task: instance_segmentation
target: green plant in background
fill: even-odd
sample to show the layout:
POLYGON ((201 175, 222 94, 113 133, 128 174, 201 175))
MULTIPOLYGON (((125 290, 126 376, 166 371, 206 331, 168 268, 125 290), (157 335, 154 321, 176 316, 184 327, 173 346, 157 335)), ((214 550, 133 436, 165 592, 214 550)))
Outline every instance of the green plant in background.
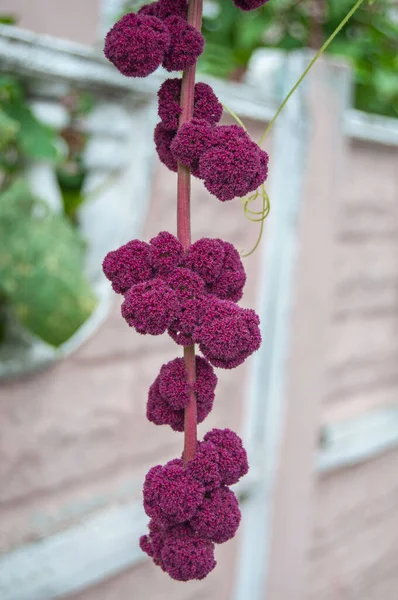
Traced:
MULTIPOLYGON (((203 34, 206 40, 205 51, 199 62, 199 69, 217 77, 230 78, 239 78, 244 72, 254 51, 262 47, 276 48, 288 51, 305 47, 318 47, 329 37, 352 7, 352 0, 277 0, 253 12, 243 13, 229 0, 208 0, 205 4, 203 24, 203 34)), ((329 48, 328 52, 347 57, 352 61, 356 79, 355 104, 360 110, 398 117, 398 9, 393 7, 391 2, 379 0, 371 4, 366 3, 357 11, 339 37, 329 48)))
MULTIPOLYGON (((34 197, 28 185, 23 179, 23 169, 28 161, 47 161, 57 165, 59 173, 64 163, 61 150, 63 144, 61 138, 49 127, 38 121, 27 104, 23 88, 12 76, 0 76, 0 238, 2 242, 0 253, 0 293, 1 313, 4 317, 6 306, 10 307, 18 319, 28 330, 48 343, 57 346, 66 341, 86 320, 95 306, 95 298, 83 273, 84 244, 77 230, 73 226, 66 214, 54 215, 43 201, 34 197)), ((68 146, 68 159, 72 158, 68 146)), ((79 179, 80 191, 82 183, 79 179)))

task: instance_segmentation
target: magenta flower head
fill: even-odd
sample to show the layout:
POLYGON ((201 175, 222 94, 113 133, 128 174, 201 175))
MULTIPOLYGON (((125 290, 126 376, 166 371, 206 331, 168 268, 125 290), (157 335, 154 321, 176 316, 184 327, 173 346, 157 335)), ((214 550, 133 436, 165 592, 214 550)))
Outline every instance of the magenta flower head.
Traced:
POLYGON ((132 240, 118 249, 110 252, 106 255, 102 265, 104 274, 112 282, 112 287, 116 293, 124 294, 135 284, 146 281, 152 278, 154 274, 149 261, 149 245, 139 240, 132 240))
POLYGON ((137 12, 137 15, 152 16, 160 18, 159 17, 159 2, 151 2, 153 3, 143 5, 137 12))
POLYGON ((108 33, 105 40, 104 54, 123 75, 131 77, 146 77, 157 69, 163 61, 170 44, 170 34, 166 25, 156 17, 129 13, 121 18, 108 33))
POLYGON ((178 317, 179 309, 179 304, 177 295, 161 278, 155 278, 150 281, 138 284, 134 286, 127 292, 121 309, 122 315, 130 326, 135 328, 137 332, 144 334, 159 335, 165 332, 174 320, 178 317))
POLYGON ((201 238, 189 246, 184 258, 184 265, 200 275, 200 276, 206 284, 214 283, 220 276, 224 264, 225 252, 224 243, 221 239, 201 238))
POLYGON ((182 523, 192 518, 203 501, 205 492, 203 485, 199 482, 188 475, 184 467, 181 459, 175 459, 162 466, 157 466, 150 469, 146 476, 143 489, 144 503, 144 508, 147 515, 166 525, 170 525, 182 523))
POLYGON ((174 172, 177 172, 177 162, 172 153, 170 149, 171 144, 174 138, 176 131, 166 129, 161 121, 155 128, 154 137, 155 144, 159 159, 168 169, 174 172))
POLYGON ((194 119, 182 125, 178 131, 171 144, 170 148, 173 155, 177 161, 189 167, 193 174, 199 174, 199 160, 203 153, 211 147, 213 139, 213 127, 205 120, 194 119))
POLYGON ((185 18, 175 15, 167 18, 164 22, 170 34, 170 44, 168 50, 165 55, 162 65, 168 71, 178 71, 183 70, 195 64, 199 56, 202 54, 204 46, 204 39, 200 32, 192 26, 188 24, 185 18))
POLYGON ((170 287, 175 290, 179 298, 183 302, 192 298, 202 297, 205 292, 204 283, 200 276, 188 269, 178 267, 171 273, 167 275, 165 279, 170 287))
POLYGON ((214 145, 202 155, 199 165, 200 176, 204 181, 205 187, 221 201, 231 200, 236 197, 241 197, 252 191, 256 190, 267 178, 268 170, 268 155, 255 144, 240 126, 218 126, 214 132, 214 145))
POLYGON ((205 308, 202 298, 188 298, 190 299, 185 299, 180 302, 180 310, 178 318, 173 322, 168 330, 170 336, 178 345, 185 346, 193 345, 193 333, 200 324, 205 308))
POLYGON ((234 4, 239 8, 244 11, 249 11, 257 9, 260 7, 265 5, 268 1, 269 0, 233 0, 234 4))
POLYGON ((194 333, 194 340, 199 343, 201 352, 214 366, 227 369, 235 368, 241 364, 255 351, 261 346, 261 336, 259 326, 259 319, 256 313, 251 309, 243 309, 232 302, 210 297, 206 302, 206 308, 202 318, 201 325, 197 327, 194 333))
POLYGON ((164 570, 174 579, 178 581, 201 580, 207 576, 212 571, 216 565, 214 557, 214 546, 210 540, 193 535, 189 537, 179 538, 166 538, 161 554, 162 565, 164 570))
POLYGON ((216 489, 209 494, 205 498, 194 516, 189 522, 196 534, 202 538, 206 538, 217 544, 226 542, 234 537, 239 526, 241 518, 241 514, 236 496, 228 487, 223 487, 216 489))
MULTIPOLYGON (((177 358, 162 366, 159 374, 149 389, 147 409, 147 416, 150 421, 158 425, 169 424, 175 431, 184 431, 184 411, 190 400, 190 387, 187 381, 183 358, 177 358)), ((201 357, 196 356, 196 381, 193 387, 197 400, 197 415, 198 423, 202 422, 209 414, 213 406, 217 378, 210 363, 201 357)))
POLYGON ((219 458, 219 454, 216 446, 210 441, 198 442, 197 451, 193 459, 190 460, 187 465, 187 472, 195 479, 201 482, 207 492, 211 491, 221 486, 221 474, 218 466, 219 458))
POLYGON ((164 20, 171 16, 176 15, 185 19, 186 21, 187 7, 187 0, 159 0, 158 3, 159 7, 158 11, 158 15, 160 19, 164 20))
MULTIPOLYGON (((160 87, 158 93, 158 113, 165 128, 175 131, 178 127, 181 110, 180 104, 181 84, 181 79, 175 78, 167 79, 160 87)), ((214 93, 210 85, 200 82, 195 84, 194 93, 194 101, 193 118, 206 121, 210 124, 215 125, 221 119, 223 108, 217 97, 214 93)))
POLYGON ((219 240, 223 247, 224 251, 224 259, 220 274, 215 280, 207 286, 208 291, 221 299, 230 300, 237 302, 242 298, 244 286, 246 282, 246 274, 239 253, 233 245, 225 241, 219 240))
POLYGON ((249 468, 248 465, 247 454, 241 439, 236 433, 229 429, 213 429, 204 436, 204 441, 212 443, 215 447, 218 454, 218 467, 220 475, 220 480, 223 485, 231 485, 237 483, 241 477, 247 474, 249 468))
POLYGON ((183 248, 178 239, 169 232, 163 231, 150 240, 149 257, 149 262, 157 274, 166 274, 173 270, 181 261, 183 257, 183 248))

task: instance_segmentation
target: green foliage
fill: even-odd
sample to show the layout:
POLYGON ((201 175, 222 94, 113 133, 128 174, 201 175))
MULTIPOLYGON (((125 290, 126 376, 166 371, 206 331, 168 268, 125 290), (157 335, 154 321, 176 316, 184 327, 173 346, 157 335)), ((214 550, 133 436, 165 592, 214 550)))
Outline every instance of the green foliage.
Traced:
MULTIPOLYGON (((203 31, 206 41, 205 50, 198 65, 202 71, 219 77, 236 78, 246 68, 252 54, 257 48, 264 47, 278 48, 288 51, 312 45, 314 34, 320 33, 319 40, 325 41, 333 32, 354 4, 354 0, 329 0, 325 3, 326 9, 318 20, 313 16, 316 3, 312 0, 273 0, 258 10, 251 12, 243 12, 236 8, 230 0, 213 0, 207 6, 203 22, 203 31)), ((353 64, 356 80, 356 106, 362 110, 398 117, 398 33, 397 14, 387 1, 377 0, 372 4, 364 3, 329 48, 330 53, 347 57, 353 64)))
POLYGON ((0 253, 0 293, 7 299, 21 323, 33 333, 48 343, 57 346, 66 341, 86 320, 95 306, 95 299, 83 273, 83 243, 77 232, 63 216, 53 215, 48 212, 47 206, 33 197, 26 183, 17 179, 7 190, 0 195, 0 237, 2 241, 0 253))

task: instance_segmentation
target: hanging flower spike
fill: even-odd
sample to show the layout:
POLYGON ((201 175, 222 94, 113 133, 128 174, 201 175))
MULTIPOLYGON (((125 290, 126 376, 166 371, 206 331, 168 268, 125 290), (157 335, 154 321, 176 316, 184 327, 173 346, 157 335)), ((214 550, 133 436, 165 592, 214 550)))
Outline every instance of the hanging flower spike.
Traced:
POLYGON ((108 33, 105 40, 104 54, 123 75, 130 77, 145 77, 154 72, 161 64, 170 45, 170 34, 166 25, 156 17, 129 13, 121 18, 108 33))

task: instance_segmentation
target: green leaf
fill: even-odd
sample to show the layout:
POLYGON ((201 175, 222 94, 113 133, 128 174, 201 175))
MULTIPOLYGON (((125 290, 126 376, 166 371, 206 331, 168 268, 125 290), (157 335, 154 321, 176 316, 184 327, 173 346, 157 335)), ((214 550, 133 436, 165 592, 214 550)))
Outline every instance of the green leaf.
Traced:
POLYGON ((10 227, 14 221, 16 223, 20 220, 29 217, 35 202, 34 198, 27 183, 21 179, 16 179, 4 192, 0 193, 0 224, 3 228, 3 236, 9 235, 10 227))
POLYGON ((2 245, 0 251, 0 288, 7 297, 15 313, 22 324, 34 334, 53 346, 59 346, 72 336, 88 318, 95 306, 96 301, 91 289, 83 273, 81 240, 71 226, 61 216, 52 216, 43 220, 31 219, 20 221, 12 236, 9 236, 7 246, 2 245))
POLYGON ((4 149, 9 143, 15 140, 19 129, 19 123, 15 120, 10 117, 0 108, 0 150, 4 149))
POLYGON ((15 102, 5 103, 3 107, 8 116, 19 123, 20 127, 17 136, 17 142, 24 155, 29 159, 47 161, 55 161, 59 157, 59 153, 57 149, 58 136, 51 128, 39 122, 35 117, 29 107, 20 101, 13 101, 15 102))

